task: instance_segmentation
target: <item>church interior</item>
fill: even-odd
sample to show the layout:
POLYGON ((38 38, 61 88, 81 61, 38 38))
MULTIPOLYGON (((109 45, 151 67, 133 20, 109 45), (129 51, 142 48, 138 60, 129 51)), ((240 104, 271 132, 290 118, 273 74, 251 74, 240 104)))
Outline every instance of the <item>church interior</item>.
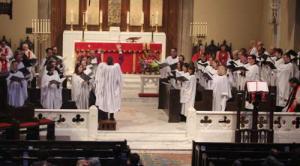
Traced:
POLYGON ((25 0, 0 0, 0 165, 45 166, 51 165, 64 166, 68 165, 87 166, 256 166, 300 166, 300 0, 25 0))

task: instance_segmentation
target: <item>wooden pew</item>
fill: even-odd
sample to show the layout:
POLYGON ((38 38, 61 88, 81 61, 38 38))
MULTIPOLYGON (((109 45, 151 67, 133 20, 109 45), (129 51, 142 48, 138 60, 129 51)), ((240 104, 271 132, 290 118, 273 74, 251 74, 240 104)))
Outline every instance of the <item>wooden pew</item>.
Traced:
POLYGON ((193 141, 192 166, 207 166, 211 164, 218 165, 227 166, 232 165, 234 161, 239 160, 243 165, 260 165, 270 154, 270 149, 276 149, 280 152, 277 159, 286 164, 293 155, 294 151, 298 148, 300 148, 300 144, 256 144, 250 143, 252 144, 230 143, 211 143, 197 142, 193 141))
POLYGON ((196 94, 194 108, 199 111, 212 111, 212 100, 213 94, 212 90, 207 90, 203 88, 200 84, 197 84, 196 90, 196 94))
POLYGON ((43 151, 47 151, 48 161, 58 166, 63 165, 76 165, 76 162, 81 159, 93 157, 99 157, 102 166, 111 165, 121 165, 119 166, 125 165, 127 159, 130 153, 130 150, 128 146, 126 141, 111 141, 107 142, 103 141, 102 142, 84 141, 0 141, 0 161, 8 153, 13 157, 14 161, 16 161, 18 165, 21 165, 24 160, 27 160, 30 164, 38 160, 39 153, 43 151))
POLYGON ((169 119, 168 120, 169 123, 180 122, 181 120, 181 115, 180 117, 181 111, 180 94, 180 90, 178 89, 173 88, 171 84, 166 81, 168 80, 164 79, 160 79, 159 88, 159 96, 158 107, 159 109, 163 109, 167 111, 169 119))

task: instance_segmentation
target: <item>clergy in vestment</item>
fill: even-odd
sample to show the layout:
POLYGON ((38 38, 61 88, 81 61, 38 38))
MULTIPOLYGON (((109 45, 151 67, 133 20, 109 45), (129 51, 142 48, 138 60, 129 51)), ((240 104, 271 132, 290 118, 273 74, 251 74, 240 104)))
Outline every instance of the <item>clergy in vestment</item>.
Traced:
POLYGON ((122 73, 120 65, 117 63, 114 64, 113 59, 110 55, 107 60, 107 64, 105 63, 100 63, 98 66, 95 78, 95 83, 96 87, 95 90, 96 101, 95 105, 101 110, 104 112, 108 113, 110 115, 110 119, 113 120, 114 118, 114 113, 120 111, 121 103, 122 80, 122 73))
POLYGON ((18 62, 16 61, 12 61, 11 66, 11 70, 8 77, 7 78, 8 98, 8 103, 10 106, 17 107, 22 107, 24 104, 28 96, 27 91, 27 82, 22 72, 18 71, 18 62))
POLYGON ((61 84, 62 80, 60 79, 59 75, 55 69, 55 67, 50 65, 47 68, 47 73, 44 74, 42 78, 41 85, 41 103, 44 109, 60 109, 62 105, 62 88, 61 84))
POLYGON ((213 92, 213 101, 212 110, 215 111, 225 111, 227 100, 231 98, 231 90, 229 80, 227 74, 226 76, 227 71, 225 66, 219 66, 217 72, 217 74, 213 76, 213 88, 212 86, 213 92))
POLYGON ((90 81, 89 76, 84 74, 83 69, 83 68, 81 65, 77 64, 75 68, 75 72, 72 76, 72 100, 75 101, 76 105, 78 109, 88 109, 89 107, 89 97, 91 89, 91 85, 89 81, 90 81))
POLYGON ((288 83, 289 79, 293 77, 293 73, 294 69, 293 70, 293 65, 291 62, 291 58, 289 54, 285 54, 283 57, 283 59, 284 63, 277 66, 276 84, 277 88, 276 87, 277 92, 276 101, 277 111, 280 111, 285 107, 289 97, 290 92, 290 88, 288 83))
POLYGON ((230 59, 230 54, 226 49, 226 45, 222 45, 220 46, 221 50, 217 52, 216 57, 216 61, 217 59, 220 63, 221 64, 225 66, 226 66, 228 62, 230 59))
POLYGON ((188 68, 188 74, 187 72, 185 76, 189 80, 182 82, 182 86, 180 90, 180 102, 182 105, 181 115, 187 117, 188 113, 188 111, 191 107, 195 107, 194 106, 196 91, 196 86, 197 82, 196 78, 194 74, 195 71, 194 64, 190 64, 188 68))

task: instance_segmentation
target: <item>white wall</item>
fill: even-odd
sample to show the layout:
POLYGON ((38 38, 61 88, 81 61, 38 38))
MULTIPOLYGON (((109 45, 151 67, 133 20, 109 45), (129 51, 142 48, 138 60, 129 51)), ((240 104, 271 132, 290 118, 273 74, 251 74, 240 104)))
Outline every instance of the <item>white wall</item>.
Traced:
POLYGON ((12 45, 13 49, 17 48, 21 39, 24 39, 26 36, 26 27, 31 27, 31 21, 33 18, 37 18, 38 14, 38 0, 14 0, 13 3, 13 18, 14 19, 10 20, 8 15, 0 15, 0 25, 1 23, 0 33, 1 39, 4 34, 7 38, 12 40, 12 45))

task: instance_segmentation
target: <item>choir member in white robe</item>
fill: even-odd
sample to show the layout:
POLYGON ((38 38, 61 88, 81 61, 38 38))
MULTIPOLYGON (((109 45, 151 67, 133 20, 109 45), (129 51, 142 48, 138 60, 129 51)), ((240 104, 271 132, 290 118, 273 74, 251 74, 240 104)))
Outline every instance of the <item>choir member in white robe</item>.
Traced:
POLYGON ((169 66, 167 66, 163 68, 160 69, 160 74, 161 78, 166 78, 168 77, 170 72, 171 72, 171 70, 170 66, 176 64, 179 62, 179 57, 177 55, 177 49, 173 48, 174 49, 171 49, 170 57, 169 55, 164 62, 165 63, 169 65, 169 66))
MULTIPOLYGON (((210 60, 210 65, 208 65, 205 69, 204 73, 205 73, 212 78, 216 73, 217 75, 217 70, 219 65, 220 65, 218 61, 214 60, 212 60, 211 62, 210 60)), ((205 89, 212 90, 213 82, 213 80, 206 80, 207 83, 205 89)))
POLYGON ((194 74, 195 69, 193 64, 190 64, 188 70, 188 74, 187 72, 185 76, 189 80, 182 82, 182 86, 180 92, 180 102, 182 105, 181 114, 186 117, 187 117, 188 113, 188 111, 191 107, 195 107, 194 106, 196 91, 196 86, 197 82, 196 78, 194 74))
POLYGON ((246 83, 248 81, 258 81, 260 80, 259 75, 259 68, 256 63, 256 56, 254 55, 250 55, 246 58, 248 59, 248 63, 249 64, 245 65, 245 68, 249 71, 246 71, 245 75, 245 79, 246 83))
POLYGON ((44 109, 60 109, 62 105, 62 87, 61 82, 62 84, 62 79, 60 79, 59 75, 53 66, 49 65, 51 66, 47 67, 47 73, 44 74, 42 78, 41 85, 41 103, 44 109))
POLYGON ((18 62, 16 61, 12 61, 11 66, 11 70, 8 77, 7 78, 8 96, 8 103, 10 106, 17 107, 22 107, 24 104, 28 96, 27 91, 27 82, 22 72, 18 71, 18 62))
POLYGON ((113 59, 110 55, 107 60, 107 64, 105 63, 100 63, 98 66, 95 78, 95 82, 96 86, 95 91, 96 101, 95 105, 101 110, 104 112, 108 113, 110 115, 110 119, 113 120, 114 118, 113 114, 119 111, 120 111, 121 103, 122 80, 122 73, 120 65, 117 63, 114 64, 113 59))
MULTIPOLYGON (((30 50, 28 45, 27 43, 23 43, 22 46, 22 51, 25 56, 30 60, 37 59, 36 55, 30 50)), ((27 67, 27 69, 30 73, 29 78, 30 82, 35 76, 35 65, 27 67)))
POLYGON ((83 68, 82 66, 78 64, 75 68, 75 72, 72 76, 72 100, 75 101, 76 105, 78 109, 88 109, 89 107, 89 97, 91 89, 91 85, 89 81, 84 79, 83 75, 87 76, 83 73, 83 68))
POLYGON ((285 54, 283 57, 284 63, 277 66, 277 76, 276 80, 277 90, 277 94, 276 101, 277 111, 281 111, 283 107, 285 107, 289 97, 290 91, 289 83, 289 79, 293 77, 293 65, 291 62, 290 55, 285 54))
POLYGON ((231 92, 231 90, 229 80, 226 74, 227 73, 226 68, 227 67, 221 66, 220 67, 219 65, 217 74, 213 76, 213 101, 212 110, 215 111, 225 111, 226 107, 227 100, 231 98, 232 97, 231 92))

